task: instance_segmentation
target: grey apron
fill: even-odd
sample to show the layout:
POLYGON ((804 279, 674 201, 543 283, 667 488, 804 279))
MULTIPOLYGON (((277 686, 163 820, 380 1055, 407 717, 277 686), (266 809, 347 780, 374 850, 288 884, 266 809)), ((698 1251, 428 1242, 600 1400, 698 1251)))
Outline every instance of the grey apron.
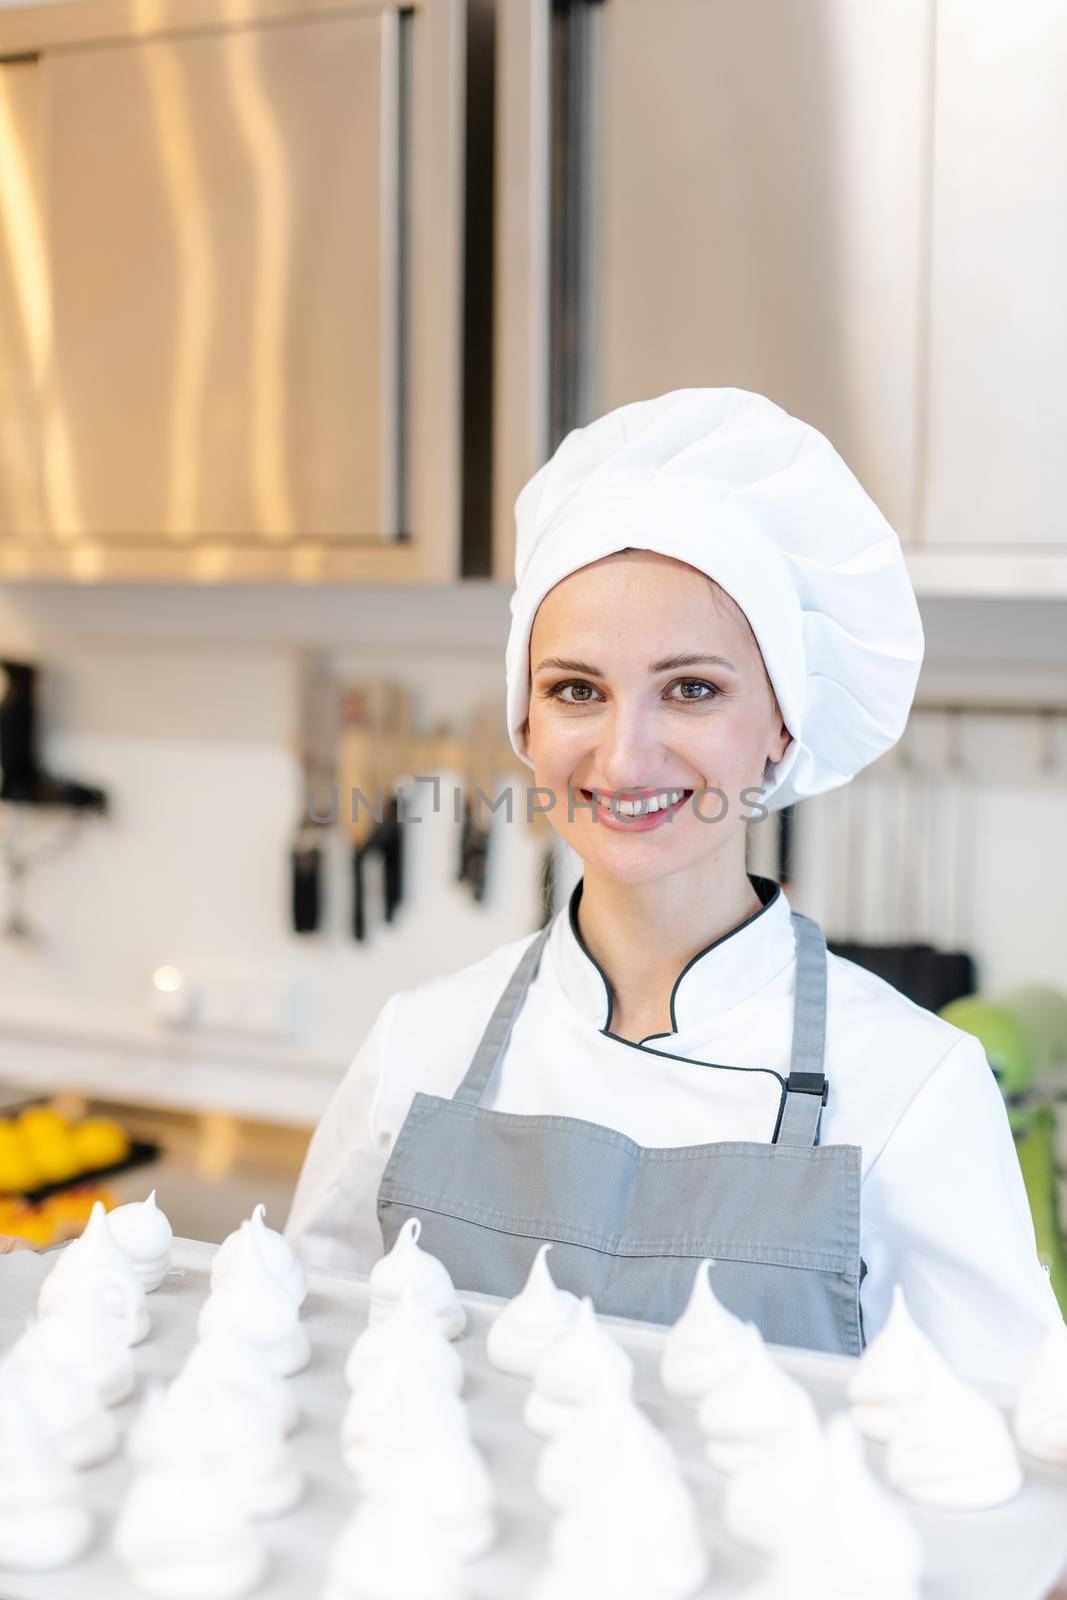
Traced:
POLYGON ((820 1116, 825 1101, 826 947, 819 924, 793 911, 797 959, 791 1064, 771 1142, 737 1141, 648 1149, 606 1126, 566 1116, 507 1114, 481 1104, 540 960, 551 921, 524 952, 498 1002, 461 1083, 451 1099, 417 1092, 383 1174, 376 1205, 386 1250, 391 1248, 406 1217, 418 1214, 423 1225, 419 1244, 443 1260, 457 1287, 511 1298, 521 1289, 539 1243, 552 1240, 551 1271, 559 1286, 591 1296, 599 1312, 664 1323, 673 1322, 685 1307, 698 1261, 712 1257, 711 1280, 717 1295, 735 1313, 755 1322, 770 1342, 857 1355, 863 1344, 859 1302, 860 1146, 818 1143, 820 1116))

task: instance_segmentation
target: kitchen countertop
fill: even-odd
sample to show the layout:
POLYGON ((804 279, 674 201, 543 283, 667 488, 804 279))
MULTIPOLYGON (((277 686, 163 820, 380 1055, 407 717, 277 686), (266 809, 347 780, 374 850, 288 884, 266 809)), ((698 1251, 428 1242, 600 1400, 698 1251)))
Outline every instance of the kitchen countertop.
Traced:
POLYGON ((311 1128, 317 1123, 349 1061, 324 1057, 293 1042, 212 1036, 195 1031, 172 1031, 127 1019, 77 1014, 47 1018, 38 1011, 6 1005, 0 1012, 0 1089, 29 1094, 47 1094, 70 1089, 91 1098, 198 1111, 212 1111, 311 1128))

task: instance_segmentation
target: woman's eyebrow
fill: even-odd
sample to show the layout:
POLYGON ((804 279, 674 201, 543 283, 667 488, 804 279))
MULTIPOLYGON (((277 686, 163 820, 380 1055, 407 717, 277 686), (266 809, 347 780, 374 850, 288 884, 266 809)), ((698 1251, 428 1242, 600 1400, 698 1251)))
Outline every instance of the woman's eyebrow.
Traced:
MULTIPOLYGON (((685 667, 704 665, 720 666, 736 673, 737 669, 729 660, 720 656, 691 653, 684 653, 671 656, 649 664, 649 672, 653 674, 685 667)), ((590 676, 604 676, 600 668, 582 661, 554 656, 542 659, 534 672, 550 669, 578 672, 590 676)))

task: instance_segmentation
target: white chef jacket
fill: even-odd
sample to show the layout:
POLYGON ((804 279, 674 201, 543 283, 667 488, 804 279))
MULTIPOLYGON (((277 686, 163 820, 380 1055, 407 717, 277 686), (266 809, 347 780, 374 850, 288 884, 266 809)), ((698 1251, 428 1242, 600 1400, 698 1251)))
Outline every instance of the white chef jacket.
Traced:
MULTIPOLYGON (((915 1319, 960 1373, 993 1381, 1018 1382, 1043 1332, 1062 1320, 1047 1274, 1038 1260, 1031 1215, 1003 1101, 980 1043, 852 962, 828 953, 827 1071, 829 1090, 820 1139, 861 1147, 861 1308, 867 1341, 883 1326, 897 1282, 915 1319)), ((582 881, 558 913, 500 1066, 482 1103, 507 1113, 564 1115, 612 1127, 647 1148, 772 1138, 789 1063, 796 961, 789 903, 780 885, 752 878, 764 904, 751 918, 689 961, 673 985, 670 1013, 674 1030, 632 1043, 611 1032, 612 995, 605 975, 581 941, 575 914, 582 881)), ((460 1083, 496 1002, 533 934, 504 944, 461 970, 395 993, 386 1001, 313 1134, 285 1230, 309 1265, 365 1274, 383 1252, 375 1205, 382 1173, 416 1091, 449 1098, 460 1083)))

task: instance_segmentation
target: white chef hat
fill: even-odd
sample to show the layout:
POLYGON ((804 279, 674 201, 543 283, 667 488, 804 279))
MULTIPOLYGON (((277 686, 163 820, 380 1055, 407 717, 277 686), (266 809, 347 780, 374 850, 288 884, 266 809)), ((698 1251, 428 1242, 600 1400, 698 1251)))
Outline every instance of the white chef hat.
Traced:
POLYGON ((516 579, 506 657, 508 731, 517 754, 531 767, 522 732, 529 710, 529 640, 536 612, 546 593, 571 572, 627 546, 658 551, 707 573, 739 604, 752 628, 792 741, 767 780, 762 802, 772 809, 839 786, 891 747, 904 730, 922 660, 924 640, 919 612, 896 533, 824 435, 759 394, 732 388, 680 389, 619 408, 566 436, 549 461, 534 474, 516 499, 516 579))

